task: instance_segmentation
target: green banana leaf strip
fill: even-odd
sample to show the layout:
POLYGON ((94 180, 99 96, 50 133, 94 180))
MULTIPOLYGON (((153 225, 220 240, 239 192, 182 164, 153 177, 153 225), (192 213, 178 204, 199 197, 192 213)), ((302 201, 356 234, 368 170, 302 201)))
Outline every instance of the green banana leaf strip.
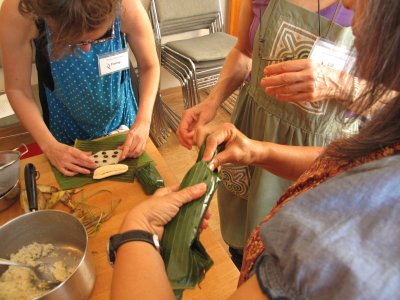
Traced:
POLYGON ((179 189, 194 185, 198 183, 205 182, 207 187, 206 192, 202 197, 187 204, 182 207, 176 217, 167 225, 161 242, 163 259, 165 264, 168 277, 177 298, 181 295, 182 290, 195 287, 204 277, 206 272, 212 266, 213 262, 202 245, 199 239, 199 228, 215 191, 220 180, 217 173, 210 170, 206 162, 201 161, 203 150, 202 149, 199 154, 198 160, 192 168, 186 174, 181 184, 179 189))
POLYGON ((155 166, 154 163, 149 163, 145 165, 138 168, 135 175, 137 179, 141 185, 146 195, 152 195, 157 189, 165 186, 163 178, 161 176, 155 166))
POLYGON ((175 297, 177 300, 181 300, 183 296, 183 291, 185 290, 173 290, 175 297))
MULTIPOLYGON (((83 151, 88 151, 94 153, 101 151, 114 149, 123 144, 126 138, 127 134, 121 134, 94 141, 90 140, 76 140, 74 147, 75 147, 83 151)), ((65 190, 80 187, 89 184, 94 183, 99 181, 93 179, 93 169, 89 175, 78 174, 71 177, 65 176, 52 165, 52 170, 61 189, 65 190)), ((106 178, 103 180, 110 180, 132 182, 137 169, 153 161, 153 160, 145 151, 139 158, 128 158, 119 163, 128 165, 129 169, 126 173, 106 178)))

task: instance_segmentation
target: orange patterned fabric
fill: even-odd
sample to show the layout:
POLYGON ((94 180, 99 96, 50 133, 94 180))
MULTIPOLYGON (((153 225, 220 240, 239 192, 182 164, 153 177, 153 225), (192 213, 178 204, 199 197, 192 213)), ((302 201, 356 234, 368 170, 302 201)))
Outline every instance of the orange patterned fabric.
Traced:
POLYGON ((253 232, 247 241, 245 249, 242 267, 239 282, 239 286, 249 278, 249 274, 253 267, 256 260, 265 250, 265 246, 260 236, 260 229, 261 225, 267 222, 283 207, 302 193, 312 189, 330 178, 345 172, 350 169, 369 162, 375 160, 400 152, 400 144, 378 151, 354 161, 337 161, 333 162, 329 159, 323 156, 314 163, 293 185, 289 187, 287 191, 282 195, 274 209, 264 218, 253 232))

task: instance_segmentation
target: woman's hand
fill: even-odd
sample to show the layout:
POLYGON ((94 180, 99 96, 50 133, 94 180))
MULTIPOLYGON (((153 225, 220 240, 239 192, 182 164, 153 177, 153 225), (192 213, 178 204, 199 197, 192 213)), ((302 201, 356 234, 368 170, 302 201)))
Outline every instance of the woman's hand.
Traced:
POLYGON ((79 173, 84 174, 90 174, 90 169, 95 169, 96 167, 94 160, 90 155, 93 153, 89 152, 84 152, 76 148, 57 142, 43 150, 45 154, 53 166, 55 166, 63 175, 68 176, 73 176, 79 173))
MULTIPOLYGON (((128 213, 121 227, 120 232, 124 232, 130 230, 143 230, 157 235, 161 240, 164 230, 164 226, 177 214, 179 210, 184 204, 200 197, 206 192, 206 185, 201 183, 178 191, 177 192, 178 186, 171 188, 164 188, 157 190, 153 196, 148 200, 139 204, 128 213)), ((201 226, 202 228, 206 227, 204 221, 201 226)))
POLYGON ((265 77, 262 78, 261 85, 264 89, 266 95, 270 95, 275 96, 278 100, 295 102, 298 101, 318 101, 331 98, 336 98, 345 99, 345 93, 341 93, 339 89, 340 83, 344 81, 344 73, 341 72, 315 62, 309 59, 301 59, 299 60, 287 61, 267 66, 264 70, 265 77))
MULTIPOLYGON (((206 161, 212 160, 209 164, 212 169, 226 163, 234 163, 242 165, 248 165, 252 163, 254 158, 252 153, 256 146, 257 142, 250 139, 242 133, 231 123, 224 123, 207 137, 205 151, 203 156, 203 160, 206 161), (212 159, 213 154, 217 148, 217 146, 223 144, 224 142, 224 149, 220 152, 212 159)), ((195 134, 195 138, 196 144, 200 147, 208 133, 205 128, 199 128, 195 134)))
POLYGON ((117 149, 122 150, 120 161, 128 157, 138 157, 144 152, 150 129, 150 122, 140 121, 141 120, 136 120, 133 125, 131 129, 130 129, 123 145, 118 147, 117 149))
POLYGON ((200 103, 186 110, 182 113, 182 117, 178 128, 176 134, 179 141, 182 145, 190 150, 193 145, 193 138, 195 133, 195 129, 206 124, 213 120, 216 114, 218 107, 218 105, 214 103, 210 100, 205 99, 200 103))

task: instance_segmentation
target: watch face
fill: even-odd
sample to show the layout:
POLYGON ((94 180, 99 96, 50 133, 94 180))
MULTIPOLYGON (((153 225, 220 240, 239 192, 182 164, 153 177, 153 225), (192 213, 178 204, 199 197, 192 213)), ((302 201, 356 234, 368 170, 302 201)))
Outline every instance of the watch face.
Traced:
POLYGON ((154 246, 155 246, 158 251, 160 249, 160 245, 158 236, 154 234, 153 237, 154 246))

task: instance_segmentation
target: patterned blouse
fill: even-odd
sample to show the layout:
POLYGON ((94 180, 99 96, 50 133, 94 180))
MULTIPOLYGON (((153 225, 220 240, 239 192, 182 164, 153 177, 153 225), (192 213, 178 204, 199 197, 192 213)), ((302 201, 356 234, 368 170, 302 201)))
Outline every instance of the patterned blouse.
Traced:
POLYGON ((266 226, 269 221, 284 207, 299 196, 305 192, 315 188, 329 179, 344 173, 351 169, 382 158, 391 156, 400 152, 400 144, 374 152, 369 155, 353 161, 333 161, 327 157, 321 156, 321 158, 316 160, 309 170, 307 171, 282 195, 274 209, 264 218, 253 232, 246 244, 239 285, 248 279, 256 261, 263 253, 268 246, 264 245, 263 241, 260 234, 260 230, 263 225, 266 226))

